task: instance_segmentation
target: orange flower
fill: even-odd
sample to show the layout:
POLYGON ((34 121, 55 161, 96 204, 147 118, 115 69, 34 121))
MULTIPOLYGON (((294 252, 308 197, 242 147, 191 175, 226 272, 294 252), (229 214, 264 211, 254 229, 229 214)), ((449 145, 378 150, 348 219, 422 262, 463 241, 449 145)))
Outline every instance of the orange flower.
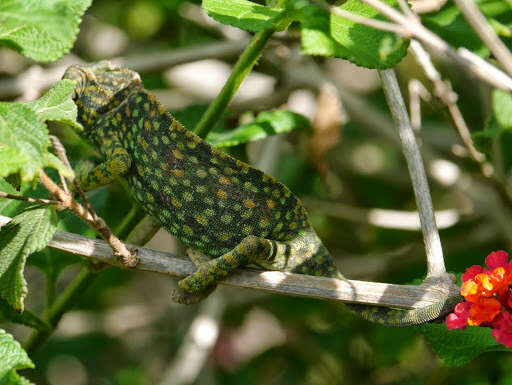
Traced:
POLYGON ((500 313, 501 309, 501 304, 497 299, 493 298, 483 298, 477 303, 473 303, 469 311, 468 325, 473 326, 478 326, 486 322, 490 322, 500 313))

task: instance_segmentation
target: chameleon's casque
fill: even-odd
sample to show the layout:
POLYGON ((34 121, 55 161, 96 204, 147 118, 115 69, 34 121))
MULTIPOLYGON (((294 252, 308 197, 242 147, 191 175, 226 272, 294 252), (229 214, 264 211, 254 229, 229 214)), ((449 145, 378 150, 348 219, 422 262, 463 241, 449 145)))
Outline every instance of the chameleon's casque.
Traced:
MULTIPOLYGON (((78 108, 78 118, 84 129, 80 134, 99 149, 106 161, 93 169, 78 173, 79 182, 86 191, 124 176, 136 200, 152 216, 158 219, 167 230, 188 246, 214 258, 200 263, 196 273, 179 282, 179 286, 187 293, 204 292, 216 282, 241 265, 253 263, 269 269, 332 277, 343 277, 337 271, 332 258, 312 228, 303 205, 290 190, 274 178, 216 149, 177 122, 141 84, 139 75, 134 71, 116 68, 105 62, 86 66, 71 66, 63 76, 76 82, 74 100, 78 108)), ((421 311, 395 311, 381 308, 350 305, 350 308, 372 321, 397 326, 404 326, 435 318, 443 311, 450 310, 451 303, 439 303, 421 311)))

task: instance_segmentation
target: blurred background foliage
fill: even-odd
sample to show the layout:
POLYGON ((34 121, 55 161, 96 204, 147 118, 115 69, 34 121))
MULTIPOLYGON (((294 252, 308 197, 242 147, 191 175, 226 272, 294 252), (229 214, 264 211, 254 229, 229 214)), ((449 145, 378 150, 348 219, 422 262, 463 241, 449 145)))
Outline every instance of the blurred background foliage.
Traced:
MULTIPOLYGON (((222 287, 202 305, 185 307, 172 303, 168 295, 175 282, 166 276, 110 268, 101 272, 73 310, 66 314, 55 334, 33 358, 36 368, 23 374, 38 384, 87 384, 110 385, 181 384, 190 381, 199 384, 462 384, 467 385, 512 384, 512 357, 505 353, 485 353, 464 367, 448 367, 436 356, 416 328, 393 329, 372 325, 353 317, 334 304, 316 300, 284 297, 222 287)), ((389 131, 389 117, 376 72, 359 68, 341 60, 300 56, 299 37, 292 30, 284 34, 277 34, 235 100, 228 114, 216 130, 220 132, 250 121, 260 110, 283 107, 304 114, 312 122, 313 132, 297 131, 227 149, 235 156, 267 170, 292 189, 308 206, 314 227, 337 260, 340 270, 349 278, 408 284, 425 275, 425 258, 420 231, 389 228, 390 224, 407 222, 393 217, 393 212, 368 211, 378 209, 412 211, 416 207, 402 152, 389 131), (359 109, 344 104, 346 94, 362 103, 359 109), (325 201, 336 202, 336 206, 325 206, 325 201)), ((436 210, 445 210, 445 218, 439 222, 448 271, 460 272, 472 264, 481 264, 490 250, 507 249, 512 241, 508 210, 484 182, 478 166, 468 158, 443 106, 438 102, 422 104, 423 124, 420 136, 436 210)), ((149 55, 170 53, 224 40, 234 42, 250 37, 246 32, 215 23, 200 10, 200 1, 166 0, 95 0, 84 18, 74 50, 62 61, 93 60, 118 57, 136 57, 142 64, 149 55)), ((208 102, 219 91, 237 55, 230 53, 220 58, 142 72, 143 83, 188 127, 194 126, 208 102)), ((79 270, 79 258, 47 249, 31 257, 27 278, 31 286, 25 307, 36 311, 43 307, 47 290, 61 290, 79 270), (49 277, 46 288, 41 270, 49 277)), ((459 95, 459 104, 472 131, 483 130, 490 113, 490 89, 445 61, 435 61, 459 95)), ((124 234, 142 215, 122 185, 118 183, 89 193, 92 204, 118 234, 124 234)), ((0 83, 34 65, 28 60, 5 48, 0 48, 0 83)), ((509 177, 512 160, 506 149, 512 138, 506 133, 490 144, 491 162, 501 175, 509 177)), ((55 126, 52 130, 62 138, 73 162, 86 157, 93 159, 98 155, 66 128, 55 126)), ((410 54, 396 68, 406 94, 408 82, 415 77, 430 86, 410 54)), ((148 246, 183 254, 183 248, 162 230, 148 246)), ((58 226, 63 230, 93 236, 92 230, 68 213, 58 226)), ((24 327, 2 322, 1 326, 23 341, 29 331, 24 327)))

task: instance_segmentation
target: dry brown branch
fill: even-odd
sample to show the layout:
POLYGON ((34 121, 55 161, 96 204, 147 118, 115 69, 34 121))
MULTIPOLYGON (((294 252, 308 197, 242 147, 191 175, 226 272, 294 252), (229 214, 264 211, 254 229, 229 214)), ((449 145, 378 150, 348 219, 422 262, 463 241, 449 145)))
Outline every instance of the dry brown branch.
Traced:
MULTIPOLYGON (((218 283, 223 285, 265 291, 271 293, 322 299, 341 302, 351 302, 364 304, 410 308, 418 308, 430 305, 458 292, 456 286, 450 289, 429 285, 413 286, 351 280, 343 280, 274 271, 260 271, 255 269, 243 268, 218 283)), ((112 253, 111 247, 103 241, 61 231, 57 231, 48 246, 55 249, 86 257, 101 262, 120 267, 125 267, 112 253)), ((133 269, 159 273, 181 278, 193 273, 196 268, 192 262, 184 258, 167 253, 134 246, 128 246, 138 249, 139 262, 133 269)), ((10 221, 9 217, 0 216, 0 225, 4 225, 10 221)))

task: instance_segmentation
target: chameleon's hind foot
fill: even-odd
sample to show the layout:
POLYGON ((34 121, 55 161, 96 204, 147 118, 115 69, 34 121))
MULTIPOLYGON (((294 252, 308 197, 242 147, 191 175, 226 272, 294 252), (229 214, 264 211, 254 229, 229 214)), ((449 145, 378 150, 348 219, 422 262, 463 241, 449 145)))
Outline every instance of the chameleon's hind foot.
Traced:
POLYGON ((200 302, 206 298, 216 289, 217 285, 210 285, 204 290, 199 292, 193 293, 189 293, 184 290, 180 288, 177 288, 171 291, 171 298, 174 302, 185 305, 196 304, 200 302))

